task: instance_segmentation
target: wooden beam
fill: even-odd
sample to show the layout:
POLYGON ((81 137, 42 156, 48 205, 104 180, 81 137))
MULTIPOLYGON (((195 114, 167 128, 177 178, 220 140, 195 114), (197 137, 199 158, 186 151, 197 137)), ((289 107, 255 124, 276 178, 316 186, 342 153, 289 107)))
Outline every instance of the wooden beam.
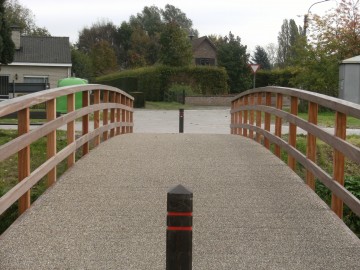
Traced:
MULTIPOLYGON (((260 128, 261 128, 261 111, 257 110, 256 113, 256 126, 260 128)), ((256 103, 257 105, 261 105, 262 103, 262 93, 257 93, 257 99, 256 103)), ((256 134, 256 138, 255 138, 258 143, 262 142, 261 141, 261 135, 258 131, 256 134)))
MULTIPOLYGON (((94 130, 98 129, 100 126, 100 111, 98 110, 94 112, 94 130)), ((100 104, 100 90, 95 90, 94 93, 94 104, 100 104)), ((100 143, 100 137, 98 134, 94 139, 94 145, 95 147, 99 145, 100 143)))
MULTIPOLYGON (((342 186, 344 186, 345 179, 344 175, 345 163, 345 158, 343 153, 335 149, 334 149, 333 172, 333 176, 334 180, 338 182, 342 186)), ((336 111, 335 128, 335 136, 341 139, 346 140, 346 124, 347 118, 345 114, 336 111)), ((331 207, 338 217, 342 219, 343 215, 343 201, 334 194, 332 193, 331 207)))
MULTIPOLYGON (((265 113, 265 118, 264 129, 269 132, 270 132, 271 117, 270 113, 265 113)), ((266 92, 266 96, 265 105, 271 107, 271 94, 270 92, 266 92)), ((265 137, 264 140, 264 148, 265 146, 268 150, 270 147, 270 143, 269 139, 265 137)))
MULTIPOLYGON (((307 158, 312 161, 316 163, 316 136, 308 132, 307 137, 307 146, 306 148, 307 158)), ((317 125, 318 108, 318 104, 311 102, 309 102, 308 109, 308 122, 317 125)), ((306 179, 307 186, 308 184, 311 189, 315 190, 315 178, 313 174, 308 170, 307 169, 306 178, 306 179)))
MULTIPOLYGON (((122 109, 118 108, 116 110, 116 122, 119 123, 121 122, 121 110, 122 109)), ((115 102, 118 104, 122 103, 121 102, 121 97, 120 93, 116 93, 116 98, 115 102)), ((116 135, 120 135, 121 133, 121 128, 120 126, 116 128, 116 135)))
MULTIPOLYGON (((254 111, 252 110, 250 110, 249 124, 252 125, 254 125, 254 111)), ((254 94, 251 94, 250 97, 250 105, 254 105, 255 103, 255 99, 254 94)), ((249 130, 249 136, 252 140, 254 137, 254 135, 253 130, 249 130)))
MULTIPOLYGON (((69 145, 75 141, 75 120, 71 121, 67 124, 67 145, 69 145)), ((67 112, 69 113, 74 111, 75 109, 75 94, 70 94, 68 95, 67 96, 67 112)), ((72 152, 67 158, 67 167, 69 168, 73 166, 75 162, 75 152, 72 152)))
MULTIPOLYGON (((110 123, 114 123, 115 121, 115 108, 111 108, 110 111, 110 123)), ((110 95, 110 103, 115 103, 115 92, 111 92, 110 95)), ((115 128, 111 128, 113 129, 110 129, 110 136, 111 138, 115 136, 115 128)))
MULTIPOLYGON (((19 182, 25 178, 30 175, 30 144, 18 152, 18 178, 19 182)), ((28 133, 30 129, 30 121, 29 108, 26 108, 18 111, 18 136, 28 133)), ((29 190, 21 196, 18 202, 18 206, 19 214, 20 215, 27 210, 30 206, 30 190, 29 190)))
MULTIPOLYGON (((248 124, 248 111, 246 110, 244 111, 243 112, 243 124, 248 124)), ((243 136, 247 137, 248 135, 248 130, 247 128, 243 128, 243 136)), ((244 99, 244 106, 247 106, 248 104, 248 96, 245 96, 244 99)))
MULTIPOLYGON (((56 138, 56 129, 52 131, 47 135, 47 159, 49 159, 54 156, 56 155, 56 149, 57 145, 56 138)), ((53 99, 46 102, 46 108, 47 122, 50 122, 56 119, 56 99, 53 99)), ((56 166, 50 170, 47 175, 47 186, 49 187, 53 185, 56 181, 56 166)))
MULTIPOLYGON (((108 109, 104 109, 103 112, 103 124, 104 126, 108 124, 108 109)), ((109 101, 109 92, 110 91, 107 90, 103 91, 103 101, 104 103, 108 103, 109 101)), ((103 134, 103 141, 106 141, 108 138, 108 131, 105 131, 103 134)))
MULTIPOLYGON (((275 135, 280 138, 281 138, 282 132, 282 118, 277 116, 276 115, 275 122, 275 135)), ((283 104, 283 95, 279 93, 276 96, 276 107, 278 110, 282 110, 283 104)), ((280 158, 281 158, 281 149, 279 145, 275 144, 275 155, 280 158)))
MULTIPOLYGON (((297 128, 297 127, 295 124, 291 123, 289 123, 289 136, 288 141, 289 145, 296 148, 297 128)), ((298 98, 296 97, 291 97, 291 104, 290 113, 293 115, 297 116, 298 114, 298 98)), ((296 162, 295 158, 288 154, 288 165, 294 172, 296 169, 296 162)))
MULTIPOLYGON (((82 117, 82 135, 85 135, 89 133, 89 114, 87 114, 82 117)), ((83 91, 82 94, 82 107, 84 108, 88 106, 89 106, 89 91, 83 91)), ((83 155, 85 155, 89 153, 89 142, 87 142, 83 145, 82 149, 83 155)))

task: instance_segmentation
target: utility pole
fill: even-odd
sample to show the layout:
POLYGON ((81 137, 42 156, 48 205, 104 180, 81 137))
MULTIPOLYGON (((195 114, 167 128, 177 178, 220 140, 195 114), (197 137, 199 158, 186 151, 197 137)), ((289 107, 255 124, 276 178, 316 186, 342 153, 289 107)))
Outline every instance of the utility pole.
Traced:
POLYGON ((316 2, 312 4, 309 8, 307 12, 304 16, 304 36, 306 37, 307 34, 306 34, 308 26, 309 16, 310 10, 314 5, 324 2, 331 1, 329 0, 324 0, 322 1, 316 2))

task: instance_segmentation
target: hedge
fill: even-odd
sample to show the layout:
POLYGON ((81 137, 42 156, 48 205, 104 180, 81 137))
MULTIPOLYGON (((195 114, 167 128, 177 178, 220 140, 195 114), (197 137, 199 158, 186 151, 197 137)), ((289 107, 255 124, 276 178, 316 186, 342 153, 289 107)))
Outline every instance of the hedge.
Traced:
POLYGON ((144 68, 119 72, 96 78, 95 82, 101 84, 110 85, 121 89, 127 92, 143 92, 147 101, 163 101, 166 92, 170 89, 172 85, 177 84, 186 85, 191 87, 193 93, 207 95, 220 95, 228 93, 227 74, 224 68, 196 66, 182 67, 155 66, 144 68))

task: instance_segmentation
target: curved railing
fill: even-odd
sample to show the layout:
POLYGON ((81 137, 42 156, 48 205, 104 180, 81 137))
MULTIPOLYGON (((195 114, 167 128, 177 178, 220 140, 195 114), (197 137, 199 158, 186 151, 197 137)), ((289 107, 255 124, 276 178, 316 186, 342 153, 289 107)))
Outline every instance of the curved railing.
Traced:
POLYGON ((306 183, 315 190, 315 178, 319 179, 332 193, 331 209, 342 219, 343 213, 343 202, 355 213, 360 217, 360 201, 344 187, 344 171, 345 157, 360 165, 360 148, 346 141, 346 131, 347 115, 360 119, 360 105, 349 102, 343 100, 320 94, 297 89, 278 87, 265 87, 246 91, 233 98, 231 113, 231 133, 255 139, 269 149, 271 143, 274 144, 274 154, 280 158, 281 150, 288 152, 288 166, 295 171, 296 161, 303 165, 306 170, 306 183), (316 163, 316 142, 317 138, 331 146, 334 152, 333 171, 332 177, 316 163), (335 126, 333 135, 325 131, 317 125, 318 111, 319 105, 335 111, 335 126), (306 156, 296 148, 297 126, 307 133, 306 156), (308 102, 308 121, 298 118, 298 108, 301 100, 308 102), (289 123, 288 141, 282 140, 282 123, 283 119, 289 123), (289 102, 290 111, 283 110, 284 98, 289 102), (271 116, 275 117, 274 133, 271 132, 271 116))
POLYGON ((56 181, 56 166, 66 158, 68 168, 75 164, 75 151, 82 146, 82 154, 86 155, 89 151, 89 142, 93 141, 94 147, 113 136, 133 132, 133 97, 118 89, 108 85, 91 85, 72 86, 52 89, 27 95, 0 103, 0 117, 17 112, 18 124, 18 137, 0 147, 0 162, 17 153, 18 157, 18 175, 19 183, 0 198, 0 215, 15 202, 19 200, 19 214, 23 213, 30 205, 30 189, 42 178, 47 175, 48 187, 56 181), (30 173, 30 144, 45 136, 47 137, 47 160, 30 173), (30 131, 30 106, 46 102, 46 116, 47 122, 30 131), (56 130, 67 124, 67 146, 57 153, 56 130), (66 95, 67 113, 58 117, 56 115, 56 99, 66 95), (82 135, 76 139, 75 120, 80 118, 82 122, 82 135), (82 108, 75 109, 75 96, 82 99, 82 108), (93 130, 90 130, 89 114, 93 114, 93 130), (102 111, 102 125, 100 125, 100 111, 102 111))

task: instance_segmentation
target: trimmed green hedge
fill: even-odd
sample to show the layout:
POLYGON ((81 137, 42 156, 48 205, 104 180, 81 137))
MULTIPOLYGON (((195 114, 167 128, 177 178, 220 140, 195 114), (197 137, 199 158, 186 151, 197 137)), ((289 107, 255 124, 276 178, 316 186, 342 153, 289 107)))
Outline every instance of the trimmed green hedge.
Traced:
POLYGON ((291 87, 296 87, 292 81, 292 79, 296 76, 298 71, 294 69, 289 68, 287 69, 276 69, 268 71, 264 70, 259 70, 256 74, 256 87, 274 86, 291 87))
POLYGON ((208 95, 220 95, 228 93, 227 76, 226 70, 224 68, 196 66, 182 67, 155 66, 151 67, 143 68, 133 70, 129 70, 115 73, 100 77, 99 77, 94 81, 97 83, 114 86, 128 92, 143 92, 147 101, 163 101, 166 94, 168 92, 172 85, 177 84, 189 86, 193 93, 208 95))

